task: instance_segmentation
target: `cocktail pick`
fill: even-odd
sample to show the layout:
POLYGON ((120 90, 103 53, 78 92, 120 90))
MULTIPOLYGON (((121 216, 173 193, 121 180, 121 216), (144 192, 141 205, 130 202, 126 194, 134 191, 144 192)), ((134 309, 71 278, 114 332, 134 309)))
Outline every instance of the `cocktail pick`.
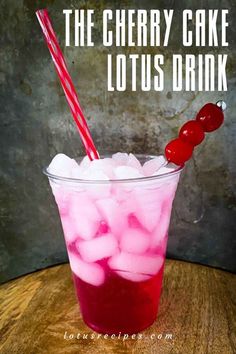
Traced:
POLYGON ((178 165, 184 165, 185 162, 191 158, 194 148, 198 145, 203 141, 205 137, 205 133, 213 132, 221 126, 224 120, 224 111, 227 107, 225 101, 220 100, 216 104, 208 103, 202 107, 196 116, 195 120, 191 120, 185 123, 180 129, 178 138, 171 141, 166 145, 165 150, 165 155, 168 162, 172 162, 178 165))

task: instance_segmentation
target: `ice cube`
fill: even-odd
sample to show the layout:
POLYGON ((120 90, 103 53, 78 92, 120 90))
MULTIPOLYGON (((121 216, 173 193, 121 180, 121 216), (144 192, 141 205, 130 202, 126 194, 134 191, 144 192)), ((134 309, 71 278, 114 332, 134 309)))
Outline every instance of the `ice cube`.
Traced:
POLYGON ((60 153, 53 158, 48 168, 48 171, 52 174, 62 177, 71 177, 71 172, 72 168, 78 167, 78 165, 75 160, 70 158, 67 155, 60 153))
POLYGON ((165 160, 164 156, 158 156, 144 163, 143 167, 143 171, 145 175, 146 176, 150 176, 157 172, 162 166, 166 164, 166 160, 165 160))
POLYGON ((149 246, 150 242, 150 238, 148 234, 141 230, 137 229, 128 228, 121 236, 120 247, 123 251, 138 254, 145 253, 147 250, 149 246))
POLYGON ((71 209, 78 215, 81 210, 83 214, 87 215, 90 220, 99 220, 100 222, 101 218, 100 215, 97 209, 95 204, 87 194, 86 192, 78 192, 80 193, 75 193, 71 195, 70 204, 71 209))
POLYGON ((131 193, 126 192, 126 198, 120 201, 120 205, 122 209, 123 212, 128 216, 136 211, 137 206, 136 203, 135 199, 133 198, 133 194, 131 193))
POLYGON ((132 273, 125 271, 116 271, 116 272, 119 276, 123 278, 131 281, 138 282, 145 281, 151 278, 151 276, 149 275, 140 274, 132 273))
POLYGON ((105 198, 107 199, 101 199, 96 201, 96 204, 99 211, 100 212, 103 219, 108 225, 111 231, 111 233, 118 237, 128 225, 128 221, 126 216, 122 210, 119 204, 114 200, 110 198, 105 198))
POLYGON ((112 159, 119 165, 126 165, 128 159, 128 155, 127 153, 123 153, 120 152, 116 153, 112 155, 112 159))
POLYGON ((160 270, 164 262, 164 258, 158 255, 157 256, 149 255, 137 255, 124 252, 115 255, 110 258, 108 262, 110 268, 116 271, 119 271, 119 275, 123 276, 122 273, 127 271, 131 280, 138 281, 134 279, 137 278, 137 275, 150 275, 148 276, 154 275, 160 270), (133 279, 132 279, 132 274, 134 275, 133 279))
POLYGON ((141 190, 141 189, 134 191, 133 196, 136 202, 136 210, 134 214, 145 229, 151 232, 155 229, 160 217, 163 200, 162 199, 162 193, 160 188, 155 190, 146 190, 148 189, 141 190))
POLYGON ((170 221, 171 211, 172 205, 172 201, 170 200, 164 204, 162 212, 158 223, 156 228, 153 233, 151 241, 151 249, 152 249, 160 245, 163 241, 167 235, 170 221))
POLYGON ((61 221, 64 233, 64 236, 67 243, 69 244, 73 243, 77 238, 78 240, 78 235, 75 229, 73 224, 69 218, 70 217, 65 217, 61 217, 61 221))
POLYGON ((116 199, 118 203, 127 200, 127 199, 129 195, 126 190, 122 185, 122 184, 117 183, 113 183, 111 189, 111 193, 113 197, 114 198, 116 199))
POLYGON ((116 177, 118 179, 122 179, 139 178, 144 176, 138 171, 138 169, 128 166, 119 166, 114 169, 115 178, 116 177))
POLYGON ((179 176, 177 176, 177 180, 175 180, 175 179, 171 181, 169 180, 167 184, 163 187, 163 200, 167 202, 171 201, 172 202, 174 198, 177 187, 178 180, 179 176))
POLYGON ((84 169, 88 167, 90 165, 91 161, 88 156, 85 156, 80 163, 80 167, 84 169))
POLYGON ((142 174, 142 167, 138 159, 131 153, 128 155, 128 159, 126 163, 128 165, 126 166, 132 167, 136 169, 142 174))
POLYGON ((98 170, 90 168, 88 169, 86 169, 82 174, 82 179, 88 180, 101 181, 108 181, 109 179, 106 175, 102 170, 98 170))
POLYGON ((70 262, 70 266, 73 273, 78 277, 89 284, 96 286, 99 286, 103 284, 105 280, 105 273, 103 269, 99 264, 93 263, 87 263, 82 260, 79 256, 71 252, 68 252, 68 254, 70 262))
POLYGON ((88 196, 84 193, 74 193, 70 201, 70 218, 78 235, 83 239, 90 239, 94 237, 100 225, 101 218, 95 205, 88 196))
POLYGON ((88 241, 82 241, 77 243, 76 245, 79 252, 83 260, 87 262, 94 262, 111 256, 117 253, 118 248, 118 244, 117 240, 112 234, 108 233, 100 236, 88 241))
MULTIPOLYGON (((88 170, 88 174, 91 170, 91 174, 94 172, 99 171, 103 172, 106 177, 106 179, 112 179, 114 176, 113 170, 116 165, 115 161, 110 158, 104 158, 102 159, 92 160, 89 166, 86 170, 86 173, 88 170)), ((94 177, 93 179, 95 179, 94 177)))
POLYGON ((71 173, 71 177, 77 179, 82 179, 83 171, 84 173, 83 167, 82 169, 79 165, 77 166, 72 168, 71 173))
POLYGON ((52 188, 53 194, 55 198, 58 208, 60 215, 60 216, 67 215, 69 211, 70 193, 69 191, 64 188, 53 183, 50 183, 52 188))
MULTIPOLYGON (((102 198, 106 198, 110 196, 111 186, 109 183, 98 183, 94 182, 96 183, 89 183, 85 184, 85 187, 88 194, 92 199, 102 198)), ((109 179, 104 173, 104 172, 100 170, 96 170, 92 171, 89 169, 83 173, 82 178, 83 179, 98 181, 108 181, 109 179)))

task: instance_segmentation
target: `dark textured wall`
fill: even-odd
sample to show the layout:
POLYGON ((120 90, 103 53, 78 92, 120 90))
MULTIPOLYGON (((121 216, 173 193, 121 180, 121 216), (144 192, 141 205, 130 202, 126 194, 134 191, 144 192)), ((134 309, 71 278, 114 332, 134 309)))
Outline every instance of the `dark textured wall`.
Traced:
POLYGON ((228 106, 225 123, 222 129, 212 135, 208 135, 205 142, 199 147, 183 173, 175 201, 168 247, 168 256, 174 257, 219 267, 230 270, 236 270, 235 257, 236 209, 236 166, 235 159, 236 141, 235 137, 236 87, 235 82, 236 28, 233 21, 236 17, 236 2, 228 1, 85 1, 61 1, 1 0, 0 9, 1 48, 0 55, 0 94, 1 190, 0 218, 1 224, 0 257, 0 277, 2 281, 54 264, 66 261, 65 247, 56 207, 46 177, 42 175, 42 169, 56 153, 63 152, 71 156, 83 154, 80 140, 71 117, 61 88, 34 12, 38 7, 48 7, 57 33, 71 72, 95 141, 99 151, 117 151, 122 150, 139 153, 144 152, 155 154, 162 151, 167 141, 175 136, 180 125, 185 121, 192 118, 200 107, 208 101, 214 102, 220 99, 226 99, 228 106), (101 46, 101 10, 106 7, 155 8, 175 8, 174 29, 171 34, 170 48, 146 49, 142 52, 154 53, 158 52, 165 53, 168 67, 168 59, 173 52, 198 53, 196 52, 228 53, 228 93, 211 92, 201 93, 182 92, 176 93, 171 92, 171 74, 167 71, 165 91, 159 93, 153 92, 140 92, 108 93, 106 86, 106 61, 107 53, 128 53, 131 49, 125 48, 106 49, 101 46), (192 48, 182 49, 179 45, 181 40, 180 11, 185 8, 205 8, 206 4, 212 8, 230 8, 229 48, 200 49, 192 48), (79 7, 96 9, 95 20, 95 38, 96 44, 94 48, 85 48, 65 47, 64 21, 63 8, 79 8, 79 7))

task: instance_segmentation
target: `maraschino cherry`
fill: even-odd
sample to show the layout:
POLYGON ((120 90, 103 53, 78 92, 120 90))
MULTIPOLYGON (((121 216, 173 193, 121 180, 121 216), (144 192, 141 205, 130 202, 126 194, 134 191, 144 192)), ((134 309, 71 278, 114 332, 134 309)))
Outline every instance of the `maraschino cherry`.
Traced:
POLYGON ((178 138, 171 141, 166 145, 165 152, 166 157, 167 161, 175 163, 177 165, 181 165, 192 157, 193 149, 194 147, 190 144, 183 141, 179 138, 178 138))
POLYGON ((215 104, 211 103, 206 103, 208 104, 204 105, 198 113, 196 117, 196 121, 200 123, 202 127, 205 132, 211 132, 219 128, 222 124, 224 119, 224 115, 222 109, 215 104))
POLYGON ((179 134, 179 138, 183 141, 184 141, 194 146, 198 145, 203 141, 205 136, 204 131, 200 123, 194 120, 190 120, 184 124, 180 130, 179 134))

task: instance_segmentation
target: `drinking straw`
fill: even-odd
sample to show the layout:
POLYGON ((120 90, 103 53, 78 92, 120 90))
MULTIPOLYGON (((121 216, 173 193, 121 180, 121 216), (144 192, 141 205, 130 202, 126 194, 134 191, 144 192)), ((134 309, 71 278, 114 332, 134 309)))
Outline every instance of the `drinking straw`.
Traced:
POLYGON ((67 100, 70 109, 75 122, 78 128, 82 142, 85 148, 87 154, 90 160, 99 159, 99 155, 97 151, 91 136, 86 120, 82 111, 76 91, 69 73, 67 67, 63 54, 61 50, 55 33, 52 27, 51 21, 47 9, 36 10, 36 15, 41 27, 49 50, 51 55, 58 75, 67 100))

